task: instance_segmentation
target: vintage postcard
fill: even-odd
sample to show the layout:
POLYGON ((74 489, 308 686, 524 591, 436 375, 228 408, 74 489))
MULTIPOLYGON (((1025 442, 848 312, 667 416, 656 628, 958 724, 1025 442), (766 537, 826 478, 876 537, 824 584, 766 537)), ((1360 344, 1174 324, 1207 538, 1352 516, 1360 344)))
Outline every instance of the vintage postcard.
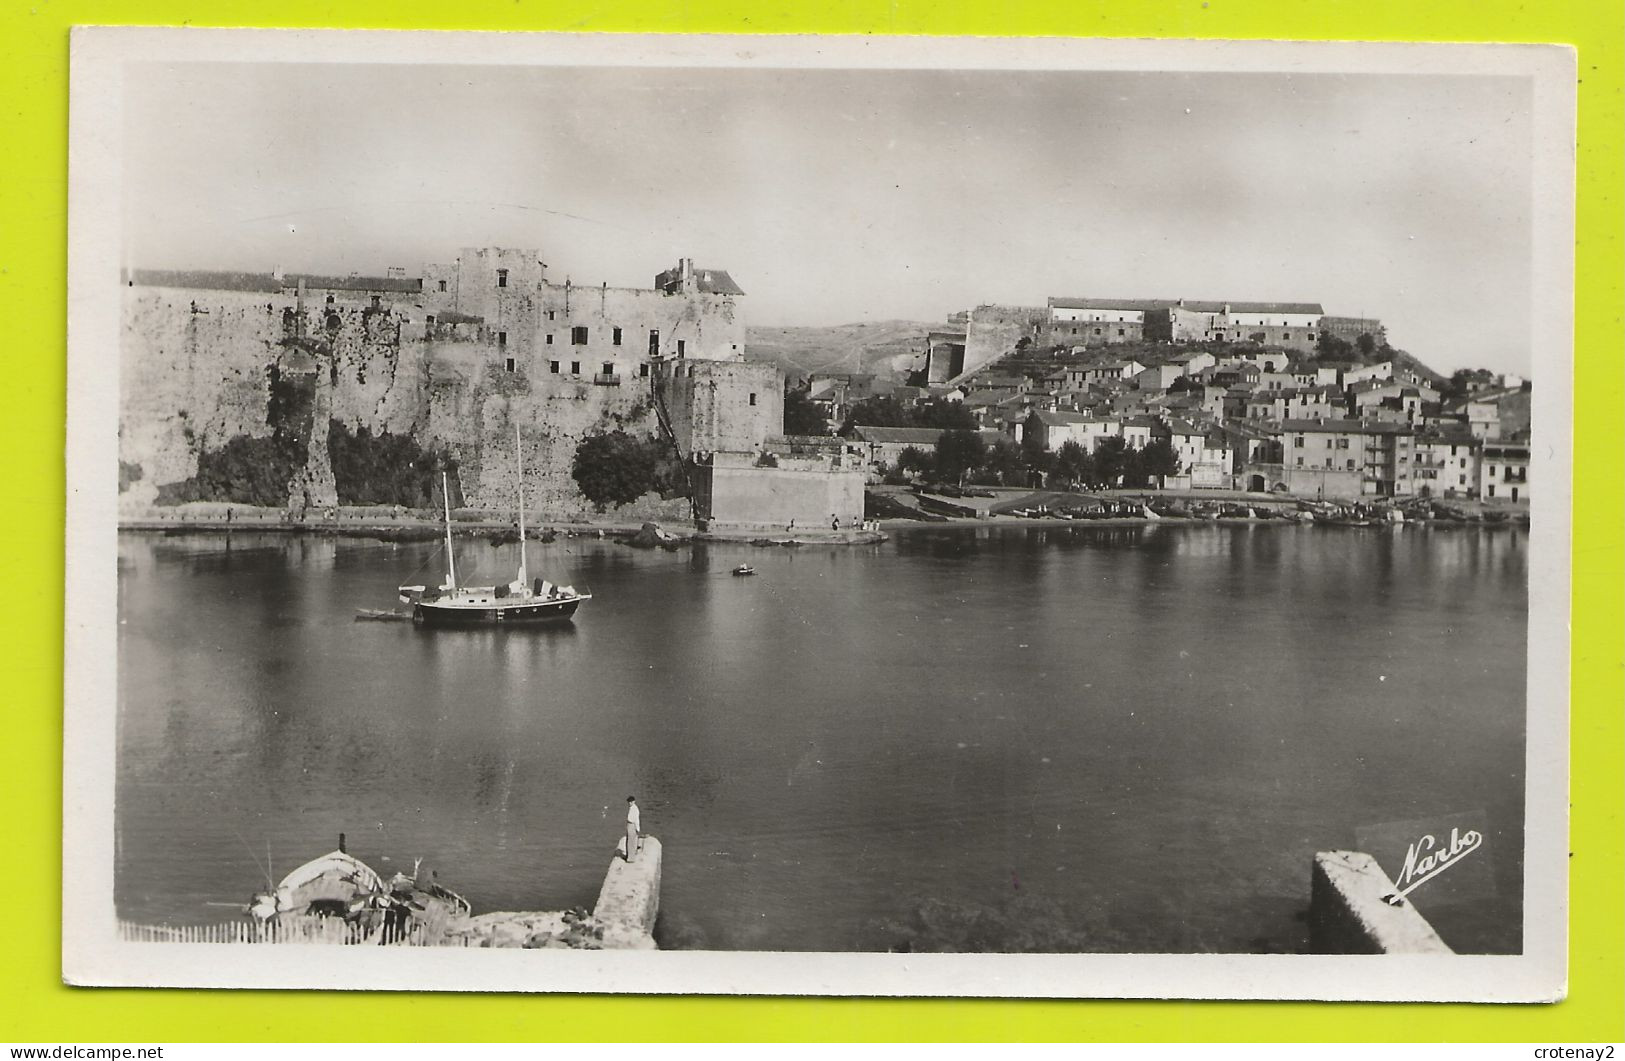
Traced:
POLYGON ((1559 47, 922 38, 627 36, 82 28, 72 52, 64 977, 74 984, 487 991, 1549 1001, 1565 994, 1574 53, 1559 47))

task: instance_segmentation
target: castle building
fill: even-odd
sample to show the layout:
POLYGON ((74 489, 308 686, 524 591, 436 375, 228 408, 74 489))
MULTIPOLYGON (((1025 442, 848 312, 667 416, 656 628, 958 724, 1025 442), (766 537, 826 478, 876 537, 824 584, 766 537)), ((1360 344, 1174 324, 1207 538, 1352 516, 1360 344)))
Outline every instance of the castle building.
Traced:
POLYGON ((555 283, 535 249, 464 248, 454 261, 386 270, 382 276, 134 270, 124 278, 124 352, 121 358, 121 460, 130 468, 128 505, 167 504, 215 489, 195 486, 201 462, 235 440, 291 439, 297 443, 303 468, 290 471, 289 507, 332 507, 344 496, 326 450, 329 433, 405 436, 445 451, 458 467, 456 492, 468 507, 510 508, 517 471, 512 432, 524 436, 526 494, 546 511, 563 514, 582 503, 569 474, 576 443, 608 424, 668 438, 681 455, 698 463, 719 452, 757 456, 782 427, 782 374, 775 365, 744 360, 743 291, 728 273, 681 260, 644 289, 555 283), (299 395, 294 421, 278 422, 288 409, 277 388, 299 395))
POLYGON ((1156 300, 1078 298, 1050 297, 1048 301, 1047 339, 1050 345, 1106 345, 1140 341, 1145 338, 1146 313, 1158 310, 1162 304, 1156 300))
POLYGON ((1144 341, 1195 342, 1213 340, 1236 342, 1249 341, 1306 352, 1314 351, 1324 310, 1318 303, 1240 302, 1171 299, 1117 299, 1050 297, 1042 341, 1051 346, 1116 344, 1144 341))

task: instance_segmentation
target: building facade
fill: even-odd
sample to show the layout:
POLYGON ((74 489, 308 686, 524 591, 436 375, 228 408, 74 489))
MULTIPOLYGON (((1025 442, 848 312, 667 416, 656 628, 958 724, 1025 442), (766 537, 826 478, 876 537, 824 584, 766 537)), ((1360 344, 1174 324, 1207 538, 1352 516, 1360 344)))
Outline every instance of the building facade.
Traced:
POLYGON ((1528 503, 1530 499, 1530 485, 1528 479, 1528 470, 1530 461, 1529 446, 1526 441, 1495 440, 1483 443, 1480 460, 1479 499, 1486 502, 1528 503))
POLYGON ((1341 420, 1316 421, 1288 420, 1281 425, 1285 477, 1290 491, 1303 496, 1348 499, 1406 497, 1414 493, 1415 435, 1407 425, 1341 420))

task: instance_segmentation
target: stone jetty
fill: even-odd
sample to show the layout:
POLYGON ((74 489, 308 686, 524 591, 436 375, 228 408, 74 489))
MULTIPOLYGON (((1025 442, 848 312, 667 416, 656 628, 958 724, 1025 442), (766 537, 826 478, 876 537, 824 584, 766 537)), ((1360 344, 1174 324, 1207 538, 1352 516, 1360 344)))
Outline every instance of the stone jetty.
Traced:
POLYGON ((447 946, 542 949, 657 949, 652 932, 658 915, 662 857, 662 846, 656 837, 645 836, 635 861, 625 861, 623 838, 611 862, 593 910, 496 912, 448 921, 439 942, 447 946))

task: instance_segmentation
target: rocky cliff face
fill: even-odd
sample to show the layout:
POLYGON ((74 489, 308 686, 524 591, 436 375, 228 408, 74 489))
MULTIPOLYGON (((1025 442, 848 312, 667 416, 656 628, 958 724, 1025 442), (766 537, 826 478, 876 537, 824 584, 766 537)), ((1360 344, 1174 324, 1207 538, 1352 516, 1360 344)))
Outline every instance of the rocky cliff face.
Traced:
POLYGON ((646 382, 634 377, 617 386, 596 385, 589 379, 536 373, 528 360, 515 361, 478 327, 438 327, 408 306, 307 303, 277 293, 124 288, 123 346, 120 355, 120 502, 125 515, 194 500, 304 508, 348 504, 438 505, 440 470, 454 474, 452 503, 480 509, 512 510, 517 500, 516 428, 523 454, 527 508, 549 518, 583 517, 591 511, 569 475, 575 448, 585 435, 618 428, 645 435, 659 431, 646 382))

